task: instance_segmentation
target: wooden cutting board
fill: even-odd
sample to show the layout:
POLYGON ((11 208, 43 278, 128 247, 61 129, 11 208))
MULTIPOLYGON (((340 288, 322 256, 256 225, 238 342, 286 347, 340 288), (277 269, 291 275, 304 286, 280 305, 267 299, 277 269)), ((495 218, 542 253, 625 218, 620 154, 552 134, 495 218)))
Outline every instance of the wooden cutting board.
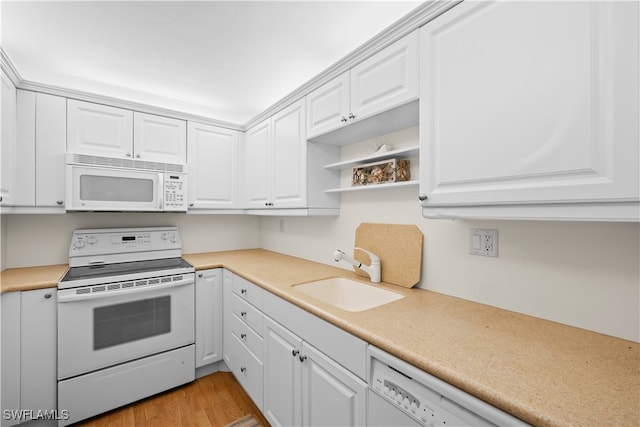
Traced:
MULTIPOLYGON (((416 225, 396 224, 361 223, 356 230, 355 239, 355 247, 361 247, 379 256, 381 261, 381 281, 409 288, 413 287, 420 281, 422 261, 423 235, 416 225)), ((368 254, 358 250, 354 250, 354 258, 368 265, 370 261, 368 254)), ((365 277, 369 277, 364 271, 355 268, 357 274, 365 277)))

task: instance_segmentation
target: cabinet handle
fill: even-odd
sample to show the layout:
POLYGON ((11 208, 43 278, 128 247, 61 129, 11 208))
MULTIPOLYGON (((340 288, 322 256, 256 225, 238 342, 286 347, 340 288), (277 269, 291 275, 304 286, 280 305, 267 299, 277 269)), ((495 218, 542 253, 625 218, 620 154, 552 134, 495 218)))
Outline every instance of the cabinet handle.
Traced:
POLYGON ((204 277, 203 276, 203 273, 199 273, 198 276, 200 278, 204 277))
POLYGON ((246 367, 242 367, 241 366, 240 371, 244 373, 245 371, 246 373, 246 367))
POLYGON ((243 339, 245 339, 247 335, 243 333, 240 335, 241 339, 245 340, 243 339))
POLYGON ((55 202, 59 205, 63 205, 64 201, 62 200, 58 200, 55 202))
POLYGON ((298 349, 294 349, 293 351, 292 349, 292 356, 294 357, 298 355, 300 351, 298 349))
POLYGON ((242 317, 246 317, 246 314, 248 314, 244 311, 243 311, 240 313, 242 317))
POLYGON ((346 117, 342 116, 340 120, 340 121, 344 123, 348 121, 348 119, 346 117))
POLYGON ((1 195, 0 197, 0 201, 1 203, 3 199, 1 195))
POLYGON ((307 356, 305 355, 300 355, 299 358, 300 362, 304 363, 303 362, 307 359, 307 356))
POLYGON ((128 157, 132 157, 132 154, 130 153, 126 153, 127 158, 128 157))
POLYGON ((418 198, 419 198, 420 201, 424 201, 428 199, 428 196, 425 194, 420 194, 418 198))
POLYGON ((355 117, 356 116, 352 113, 350 113, 348 117, 350 119, 354 119, 355 117))
POLYGON ((44 296, 45 299, 50 299, 52 296, 52 294, 50 293, 46 293, 44 296))

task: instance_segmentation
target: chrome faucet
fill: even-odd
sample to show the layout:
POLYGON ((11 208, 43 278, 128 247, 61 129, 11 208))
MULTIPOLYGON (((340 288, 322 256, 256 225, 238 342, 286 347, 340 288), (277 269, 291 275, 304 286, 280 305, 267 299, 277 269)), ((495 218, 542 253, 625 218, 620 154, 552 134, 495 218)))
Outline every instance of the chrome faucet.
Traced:
POLYGON ((360 250, 368 254, 371 261, 370 265, 363 265, 361 262, 356 260, 339 249, 334 252, 334 258, 335 262, 339 262, 340 260, 344 260, 352 264, 356 267, 361 269, 369 275, 371 282, 376 283, 380 282, 381 278, 380 258, 376 255, 362 248, 356 247, 355 250, 360 250))

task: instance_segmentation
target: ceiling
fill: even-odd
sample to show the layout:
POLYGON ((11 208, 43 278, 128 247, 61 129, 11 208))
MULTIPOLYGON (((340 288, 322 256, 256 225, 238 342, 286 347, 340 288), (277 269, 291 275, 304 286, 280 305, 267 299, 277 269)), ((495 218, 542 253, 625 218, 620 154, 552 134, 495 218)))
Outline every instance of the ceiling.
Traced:
POLYGON ((2 47, 24 80, 69 89, 98 94, 237 124, 244 124, 335 63, 419 5, 418 1, 66 1, 5 1, 1 3, 2 47))

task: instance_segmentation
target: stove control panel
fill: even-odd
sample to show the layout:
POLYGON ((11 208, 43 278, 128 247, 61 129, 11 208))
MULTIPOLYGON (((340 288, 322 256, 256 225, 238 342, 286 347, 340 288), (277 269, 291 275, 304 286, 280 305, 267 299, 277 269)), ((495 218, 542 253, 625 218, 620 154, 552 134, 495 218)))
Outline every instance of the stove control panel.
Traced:
POLYGON ((150 253, 157 257, 160 251, 176 251, 172 256, 181 256, 181 239, 177 227, 156 227, 154 228, 116 229, 95 229, 75 230, 73 234, 69 252, 70 261, 75 257, 95 256, 94 260, 85 260, 87 264, 107 262, 109 257, 117 257, 134 253, 139 254, 134 258, 145 259, 143 254, 150 253))

